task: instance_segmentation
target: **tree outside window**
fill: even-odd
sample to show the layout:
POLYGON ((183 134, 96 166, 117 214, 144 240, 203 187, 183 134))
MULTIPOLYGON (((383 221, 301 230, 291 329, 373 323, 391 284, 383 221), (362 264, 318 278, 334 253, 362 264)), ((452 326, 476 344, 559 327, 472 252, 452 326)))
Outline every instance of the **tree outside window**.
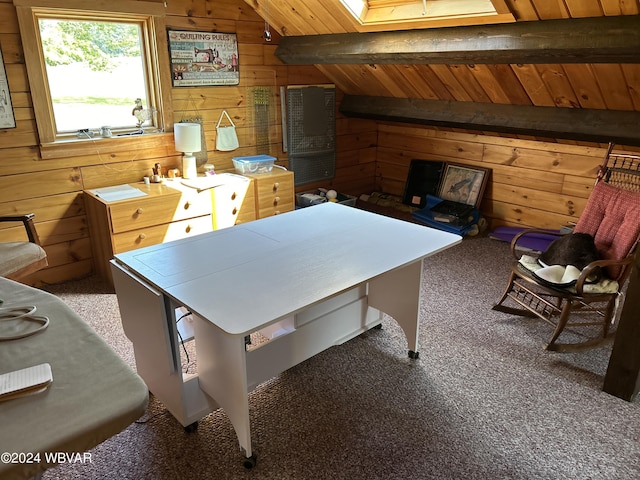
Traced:
POLYGON ((105 125, 116 130, 136 128, 137 118, 132 114, 136 99, 140 99, 143 107, 149 108, 142 51, 140 26, 134 23, 101 22, 81 20, 40 19, 39 23, 41 39, 57 133, 76 132, 83 129, 96 130, 105 125))

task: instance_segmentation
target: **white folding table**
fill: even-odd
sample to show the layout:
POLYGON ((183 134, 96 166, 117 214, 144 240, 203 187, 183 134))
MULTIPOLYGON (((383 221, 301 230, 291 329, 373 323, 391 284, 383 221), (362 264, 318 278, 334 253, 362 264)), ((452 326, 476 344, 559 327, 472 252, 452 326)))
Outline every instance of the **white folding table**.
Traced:
POLYGON ((334 345, 338 345, 379 324, 383 311, 396 320, 406 335, 410 357, 418 357, 418 331, 423 259, 460 242, 461 236, 333 203, 327 203, 197 236, 115 255, 111 265, 125 333, 133 344, 138 372, 149 388, 187 429, 216 408, 223 408, 233 425, 248 468, 256 462, 251 447, 248 393, 258 384, 334 345), (197 375, 187 375, 182 372, 177 321, 181 307, 192 313, 197 357, 197 375), (246 338, 256 331, 271 339, 254 348, 248 348, 246 338))

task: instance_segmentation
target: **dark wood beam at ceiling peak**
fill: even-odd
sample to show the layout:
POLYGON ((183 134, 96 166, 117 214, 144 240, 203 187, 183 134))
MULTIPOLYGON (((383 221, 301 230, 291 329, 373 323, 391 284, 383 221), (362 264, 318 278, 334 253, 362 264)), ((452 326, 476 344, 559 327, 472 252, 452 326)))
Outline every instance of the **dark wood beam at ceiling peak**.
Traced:
POLYGON ((337 64, 456 64, 625 63, 640 63, 640 15, 531 21, 492 25, 453 27, 413 30, 359 33, 329 34, 282 37, 275 54, 283 63, 293 65, 337 64))
POLYGON ((621 145, 640 146, 640 112, 552 107, 525 106, 500 104, 367 96, 345 95, 340 104, 340 112, 347 116, 389 121, 482 131, 552 138, 605 143, 612 141, 621 145))

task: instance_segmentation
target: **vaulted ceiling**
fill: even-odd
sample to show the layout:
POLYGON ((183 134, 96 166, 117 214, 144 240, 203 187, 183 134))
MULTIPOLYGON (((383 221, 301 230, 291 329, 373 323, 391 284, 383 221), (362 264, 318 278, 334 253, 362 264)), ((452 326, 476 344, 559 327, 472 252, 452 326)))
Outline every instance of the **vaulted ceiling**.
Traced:
MULTIPOLYGON (((398 55, 398 61, 377 61, 363 57, 352 63, 345 61, 333 63, 311 61, 347 95, 487 104, 640 112, 640 61, 633 59, 610 64, 605 57, 581 63, 580 58, 571 58, 550 52, 547 60, 538 58, 534 61, 523 54, 521 61, 513 52, 502 60, 499 53, 487 60, 473 62, 466 59, 452 64, 448 58, 442 62, 425 60, 409 61, 398 55)), ((461 25, 505 25, 523 22, 593 17, 635 16, 640 14, 639 0, 491 0, 497 11, 497 15, 446 19, 404 27, 381 25, 374 27, 360 25, 338 0, 245 0, 268 24, 270 30, 285 37, 370 32, 374 30, 431 29, 431 35, 437 35, 438 29, 461 25)), ((338 44, 349 36, 332 38, 338 44)), ((426 0, 428 4, 447 0, 426 0)), ((598 33, 591 36, 597 41, 598 33)))

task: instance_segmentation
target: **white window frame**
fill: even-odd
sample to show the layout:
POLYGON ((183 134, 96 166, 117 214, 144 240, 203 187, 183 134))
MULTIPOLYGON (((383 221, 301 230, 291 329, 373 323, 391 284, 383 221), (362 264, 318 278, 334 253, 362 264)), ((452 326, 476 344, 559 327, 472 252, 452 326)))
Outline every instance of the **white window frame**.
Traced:
MULTIPOLYGON (((172 125, 171 86, 166 29, 164 21, 165 9, 163 3, 149 1, 111 0, 107 2, 100 2, 72 0, 13 0, 17 13, 33 105, 43 158, 57 158, 56 149, 67 155, 76 150, 79 155, 92 148, 91 140, 80 139, 75 135, 59 134, 56 130, 53 108, 47 77, 45 60, 40 37, 39 18, 63 17, 61 18, 107 21, 129 20, 141 23, 144 37, 142 53, 149 90, 148 106, 156 109, 156 127, 159 131, 170 130, 172 125), (75 148, 68 149, 73 143, 75 148)), ((103 141, 130 143, 134 138, 114 137, 103 141)))

